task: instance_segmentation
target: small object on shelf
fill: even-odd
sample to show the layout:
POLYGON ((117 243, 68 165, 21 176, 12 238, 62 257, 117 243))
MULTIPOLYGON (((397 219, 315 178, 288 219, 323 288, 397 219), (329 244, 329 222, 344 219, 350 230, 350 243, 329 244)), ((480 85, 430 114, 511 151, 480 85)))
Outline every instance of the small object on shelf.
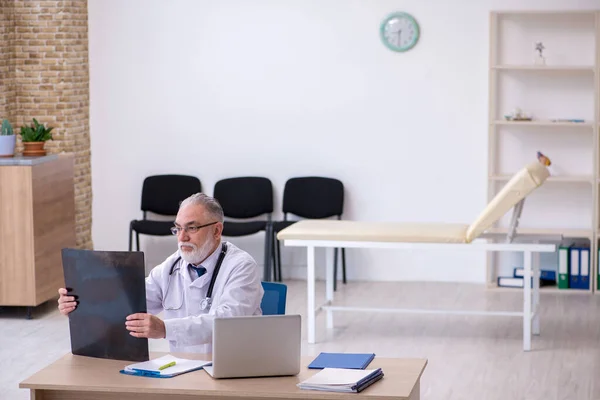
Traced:
POLYGON ((538 162, 539 160, 542 164, 546 166, 550 166, 551 164, 551 162, 549 158, 539 151, 537 153, 538 162))
POLYGON ((519 108, 515 108, 511 114, 504 115, 505 119, 508 121, 532 121, 533 119, 532 117, 526 114, 519 108))
POLYGON ((540 65, 545 66, 546 64, 546 60, 544 56, 543 55, 543 51, 545 48, 542 42, 535 42, 535 50, 537 53, 534 57, 534 65, 540 65))
POLYGON ((566 122, 571 123, 585 123, 585 120, 583 119, 565 119, 559 118, 557 119, 552 119, 551 122, 555 122, 564 123, 566 122))

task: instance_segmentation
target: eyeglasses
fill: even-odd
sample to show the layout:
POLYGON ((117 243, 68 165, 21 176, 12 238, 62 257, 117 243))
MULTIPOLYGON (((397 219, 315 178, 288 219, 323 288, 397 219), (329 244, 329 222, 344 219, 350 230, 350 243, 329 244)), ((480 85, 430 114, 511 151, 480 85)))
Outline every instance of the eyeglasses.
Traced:
POLYGON ((174 235, 178 235, 182 230, 189 234, 193 234, 197 232, 202 228, 218 223, 218 221, 217 221, 206 224, 197 226, 177 227, 171 227, 170 229, 172 234, 174 235))

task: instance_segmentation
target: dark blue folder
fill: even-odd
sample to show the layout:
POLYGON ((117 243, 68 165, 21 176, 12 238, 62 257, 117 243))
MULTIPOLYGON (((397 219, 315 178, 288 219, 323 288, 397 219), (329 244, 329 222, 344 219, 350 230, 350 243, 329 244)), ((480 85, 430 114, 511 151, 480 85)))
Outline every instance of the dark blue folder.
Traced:
POLYGON ((314 359, 308 367, 310 369, 336 368, 355 369, 365 369, 375 357, 375 353, 326 353, 322 352, 314 359))

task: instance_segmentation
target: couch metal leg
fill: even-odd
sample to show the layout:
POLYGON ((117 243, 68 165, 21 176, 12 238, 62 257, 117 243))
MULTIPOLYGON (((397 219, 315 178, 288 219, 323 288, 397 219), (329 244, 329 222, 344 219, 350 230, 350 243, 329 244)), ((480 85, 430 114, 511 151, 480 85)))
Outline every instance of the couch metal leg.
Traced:
POLYGON ((346 274, 346 263, 345 252, 345 248, 341 248, 342 266, 343 279, 343 283, 345 284, 347 283, 346 274))
POLYGON ((333 283, 334 291, 338 290, 337 289, 337 278, 338 272, 337 274, 338 254, 338 248, 334 248, 334 252, 333 269, 333 283))

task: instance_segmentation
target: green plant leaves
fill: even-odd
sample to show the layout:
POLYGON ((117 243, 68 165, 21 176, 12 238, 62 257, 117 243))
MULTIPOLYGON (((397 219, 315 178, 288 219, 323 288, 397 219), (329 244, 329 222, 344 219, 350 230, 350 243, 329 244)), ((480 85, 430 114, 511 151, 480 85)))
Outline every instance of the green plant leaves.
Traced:
POLYGON ((33 122, 30 126, 25 125, 21 127, 21 136, 23 142, 41 142, 49 140, 53 140, 52 139, 51 131, 55 128, 51 127, 46 128, 44 124, 40 124, 34 117, 33 122))
POLYGON ((5 136, 12 135, 14 134, 12 126, 8 120, 6 119, 4 119, 0 128, 0 136, 5 136))

